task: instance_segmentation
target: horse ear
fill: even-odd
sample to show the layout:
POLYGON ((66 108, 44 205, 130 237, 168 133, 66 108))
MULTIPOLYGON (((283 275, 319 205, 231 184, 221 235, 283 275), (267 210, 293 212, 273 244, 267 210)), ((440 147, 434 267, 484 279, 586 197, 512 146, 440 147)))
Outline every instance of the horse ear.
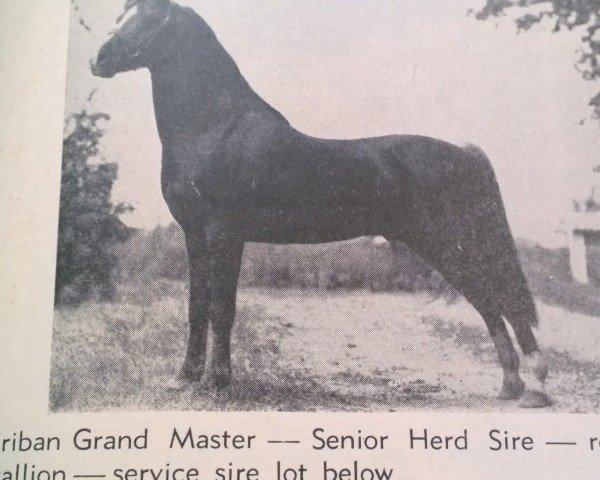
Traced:
POLYGON ((125 5, 124 10, 121 15, 117 18, 116 23, 119 24, 131 9, 140 3, 143 0, 127 0, 125 5))
POLYGON ((127 0, 125 5, 125 9, 126 11, 134 7, 135 6, 139 3, 140 3, 140 0, 127 0))

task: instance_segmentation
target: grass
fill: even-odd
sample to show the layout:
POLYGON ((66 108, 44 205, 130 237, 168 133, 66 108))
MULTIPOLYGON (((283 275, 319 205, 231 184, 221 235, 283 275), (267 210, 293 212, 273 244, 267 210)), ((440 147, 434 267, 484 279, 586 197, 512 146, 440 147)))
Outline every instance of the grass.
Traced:
MULTIPOLYGON (((122 285, 114 303, 87 302, 75 308, 59 307, 55 314, 49 405, 52 412, 124 410, 278 411, 387 411, 413 409, 441 409, 514 410, 517 406, 493 401, 501 376, 493 346, 479 315, 463 301, 449 303, 421 293, 387 293, 241 288, 233 340, 233 384, 219 394, 194 389, 174 393, 163 387, 177 373, 185 351, 187 290, 184 282, 164 280, 144 285, 122 285)), ((597 410, 598 366, 596 319, 566 312, 553 307, 542 306, 543 339, 551 362, 557 411, 593 411, 597 410)))
MULTIPOLYGON (((440 387, 417 378, 408 380, 397 388, 388 389, 389 375, 405 369, 393 366, 389 371, 377 368, 366 373, 360 369, 345 368, 346 362, 356 360, 354 343, 344 342, 347 353, 343 362, 334 362, 341 373, 332 376, 331 382, 322 377, 299 358, 282 354, 281 347, 288 338, 303 339, 308 326, 278 315, 269 314, 258 304, 242 304, 238 309, 233 337, 232 358, 234 381, 224 392, 212 393, 192 389, 184 392, 170 392, 162 386, 177 373, 185 351, 187 290, 184 282, 163 280, 149 285, 122 285, 119 290, 119 297, 112 303, 88 302, 76 307, 59 307, 55 312, 49 403, 50 411, 160 410, 247 411, 275 410, 282 411, 352 411, 379 410, 449 404, 449 398, 430 398, 428 394, 439 391, 440 387)), ((298 303, 301 299, 291 300, 290 290, 266 290, 267 298, 279 304, 298 303)), ((323 305, 338 294, 309 292, 299 295, 323 305)), ((340 301, 354 296, 341 292, 340 301)), ((344 314, 332 321, 345 323, 344 314)), ((311 320, 320 321, 320 313, 311 320)), ((351 309, 360 313, 360 307, 351 309)))
MULTIPOLYGON (((334 361, 335 371, 328 379, 318 378, 320 370, 308 368, 302 353, 291 363, 283 364, 280 350, 288 337, 302 340, 304 335, 315 335, 284 313, 274 316, 256 303, 239 307, 233 339, 235 382, 225 392, 214 394, 199 391, 169 392, 161 387, 177 373, 185 351, 187 304, 186 259, 179 230, 171 227, 153 234, 138 237, 121 252, 118 294, 113 302, 88 301, 77 307, 58 307, 55 316, 49 406, 51 411, 148 410, 282 410, 286 411, 387 409, 428 406, 455 408, 445 389, 435 381, 426 381, 414 376, 393 390, 386 387, 394 377, 411 373, 391 361, 389 368, 361 369, 355 340, 337 346, 347 350, 346 356, 334 361), (345 368, 346 362, 356 362, 355 368, 345 368)), ((303 292, 318 303, 326 304, 333 290, 348 296, 348 304, 339 304, 336 308, 352 307, 345 313, 318 311, 323 318, 337 316, 338 330, 346 328, 344 315, 371 302, 369 291, 397 292, 387 298, 405 296, 408 303, 423 294, 457 301, 456 295, 438 274, 413 255, 405 251, 393 252, 389 245, 375 245, 363 238, 353 242, 312 246, 247 245, 241 277, 242 288, 268 288, 269 301, 286 306, 291 291, 303 292), (352 297, 362 297, 363 305, 355 304, 352 297)), ((600 317, 600 248, 590 248, 591 285, 580 285, 571 280, 568 268, 568 252, 564 249, 550 250, 530 243, 518 242, 522 265, 536 298, 570 311, 600 317)), ((495 356, 479 318, 476 327, 446 323, 447 310, 444 306, 444 315, 429 325, 437 338, 454 338, 457 344, 467 346, 472 355, 490 365, 495 363, 495 356)), ((582 370, 593 376, 599 369, 592 363, 574 363, 565 351, 549 349, 552 361, 570 376, 582 370)), ((396 344, 396 337, 390 336, 395 315, 381 325, 391 344, 396 344)), ((577 330, 577 315, 564 317, 577 330)), ((380 335, 379 314, 375 314, 373 327, 380 335)), ((377 293, 376 308, 388 301, 377 293)))
POLYGON ((233 367, 236 372, 236 382, 225 393, 185 392, 169 392, 161 387, 178 372, 179 363, 183 357, 186 334, 185 313, 187 293, 184 283, 162 281, 147 292, 146 287, 123 286, 118 301, 104 304, 89 302, 76 308, 57 308, 54 326, 53 350, 49 405, 51 411, 81 411, 154 409, 221 410, 226 403, 228 410, 254 411, 263 410, 303 411, 318 409, 335 409, 340 406, 362 408, 367 400, 333 394, 327 391, 299 370, 285 371, 278 366, 279 341, 291 324, 285 322, 276 328, 264 321, 264 312, 254 308, 242 308, 238 313, 233 340, 233 367), (142 300, 149 297, 153 299, 150 303, 142 300))

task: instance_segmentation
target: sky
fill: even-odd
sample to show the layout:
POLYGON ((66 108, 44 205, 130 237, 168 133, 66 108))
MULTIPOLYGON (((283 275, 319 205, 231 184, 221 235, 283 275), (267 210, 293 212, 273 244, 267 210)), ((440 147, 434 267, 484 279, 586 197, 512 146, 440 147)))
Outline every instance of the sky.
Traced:
MULTIPOLYGON (((550 27, 541 27, 519 35, 510 18, 481 22, 466 13, 482 6, 484 0, 302 0, 183 0, 179 3, 192 7, 209 23, 252 87, 287 118, 294 127, 310 135, 328 138, 353 138, 393 134, 423 134, 459 144, 474 143, 485 149, 496 171, 514 235, 550 246, 564 245, 563 219, 571 213, 573 199, 585 199, 600 180, 600 174, 592 174, 592 167, 600 163, 600 123, 590 119, 589 99, 600 87, 599 83, 585 82, 574 68, 582 32, 550 33, 550 27)), ((132 203, 136 211, 125 219, 130 225, 147 229, 173 221, 160 192, 160 143, 156 134, 148 71, 129 72, 108 80, 92 77, 87 64, 110 34, 124 1, 80 0, 80 10, 71 19, 66 114, 83 109, 111 114, 102 143, 102 153, 107 160, 119 162, 119 177, 113 190, 113 200, 132 203), (78 25, 81 15, 92 32, 78 25), (96 88, 96 92, 89 102, 89 93, 96 88)))

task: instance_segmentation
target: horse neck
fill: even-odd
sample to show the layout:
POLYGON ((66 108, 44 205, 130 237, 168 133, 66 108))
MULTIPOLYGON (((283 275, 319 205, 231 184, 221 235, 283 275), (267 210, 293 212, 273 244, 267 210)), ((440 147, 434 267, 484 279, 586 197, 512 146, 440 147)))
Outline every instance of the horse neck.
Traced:
MULTIPOLYGON (((273 110, 249 86, 239 71, 235 63, 220 44, 210 29, 198 16, 181 20, 188 23, 186 30, 178 35, 170 50, 172 54, 165 57, 164 61, 150 68, 152 80, 155 113, 159 135, 164 142, 176 135, 184 134, 199 135, 229 124, 250 111, 273 110)), ((193 15, 182 11, 182 15, 193 15)))

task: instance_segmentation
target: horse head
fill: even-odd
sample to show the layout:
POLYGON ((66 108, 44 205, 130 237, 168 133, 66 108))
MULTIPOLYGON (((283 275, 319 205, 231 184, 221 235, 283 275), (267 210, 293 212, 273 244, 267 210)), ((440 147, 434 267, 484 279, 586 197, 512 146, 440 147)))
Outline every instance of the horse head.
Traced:
POLYGON ((134 8, 137 10, 121 27, 114 32, 109 40, 102 45, 95 60, 90 61, 92 73, 97 76, 105 78, 112 78, 115 74, 142 68, 148 68, 160 61, 167 53, 163 47, 166 40, 162 34, 170 22, 172 15, 172 5, 170 0, 127 0, 124 13, 118 18, 117 23, 121 22, 127 13, 134 8))

